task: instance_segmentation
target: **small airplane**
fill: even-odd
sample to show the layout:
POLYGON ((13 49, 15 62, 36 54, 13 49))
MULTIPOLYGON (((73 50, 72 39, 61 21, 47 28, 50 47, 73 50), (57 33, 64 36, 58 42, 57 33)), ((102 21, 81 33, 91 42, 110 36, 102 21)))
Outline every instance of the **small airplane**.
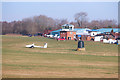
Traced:
POLYGON ((36 48, 34 47, 39 48, 47 48, 47 43, 44 44, 44 46, 37 46, 33 43, 34 44, 26 45, 27 48, 36 48))

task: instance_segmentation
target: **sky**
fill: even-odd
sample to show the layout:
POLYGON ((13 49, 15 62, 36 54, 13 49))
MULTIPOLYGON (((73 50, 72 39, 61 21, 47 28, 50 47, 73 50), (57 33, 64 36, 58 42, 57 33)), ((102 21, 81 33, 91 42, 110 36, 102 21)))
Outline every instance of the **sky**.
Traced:
POLYGON ((10 22, 16 20, 16 21, 21 20, 25 18, 36 16, 43 15, 47 15, 45 16, 51 17, 55 19, 67 19, 69 21, 74 21, 74 16, 75 14, 80 12, 84 12, 88 13, 88 21, 95 20, 103 20, 107 19, 110 20, 110 19, 118 21, 118 2, 2 2, 2 21, 6 21, 10 22))

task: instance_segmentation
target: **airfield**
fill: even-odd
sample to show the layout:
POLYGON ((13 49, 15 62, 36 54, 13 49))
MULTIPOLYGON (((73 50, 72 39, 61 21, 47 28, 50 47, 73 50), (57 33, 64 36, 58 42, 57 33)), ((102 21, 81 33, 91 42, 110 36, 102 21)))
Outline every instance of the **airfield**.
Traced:
POLYGON ((2 77, 5 78, 118 78, 118 45, 114 44, 105 44, 101 42, 85 41, 84 42, 86 51, 76 51, 78 42, 73 40, 69 41, 56 41, 58 40, 42 37, 33 37, 13 36, 8 36, 4 35, 6 36, 2 36, 2 77), (34 43, 37 45, 43 46, 46 41, 48 44, 48 48, 44 49, 38 48, 25 48, 25 44, 26 45, 34 43))

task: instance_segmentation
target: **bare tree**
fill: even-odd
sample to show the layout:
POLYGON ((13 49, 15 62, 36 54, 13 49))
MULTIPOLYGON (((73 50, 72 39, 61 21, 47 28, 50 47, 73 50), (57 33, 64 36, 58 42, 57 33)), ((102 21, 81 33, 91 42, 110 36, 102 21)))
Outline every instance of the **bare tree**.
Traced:
POLYGON ((105 19, 107 20, 92 20, 90 23, 89 27, 92 28, 96 28, 94 27, 98 28, 102 28, 104 27, 108 28, 117 27, 116 21, 114 20, 109 20, 105 19))
POLYGON ((61 19, 60 22, 61 25, 66 24, 68 23, 67 19, 61 19))
POLYGON ((61 28, 61 25, 66 24, 68 23, 67 19, 55 19, 55 28, 61 28))
MULTIPOLYGON (((2 22, 2 34, 7 34, 11 33, 20 34, 35 34, 39 32, 44 33, 45 30, 52 30, 61 28, 61 25, 69 23, 67 20, 68 19, 54 19, 50 17, 48 17, 44 15, 39 15, 41 16, 37 16, 26 18, 21 21, 5 22, 7 21, 0 22, 1 24, 2 22)), ((87 13, 85 12, 81 12, 74 15, 75 19, 77 22, 71 22, 71 24, 73 24, 77 29, 78 25, 79 27, 83 27, 94 28, 94 29, 106 27, 106 28, 109 27, 109 28, 114 27, 120 27, 120 23, 119 25, 115 24, 117 23, 116 20, 93 20, 90 22, 88 22, 87 17, 87 13)))
POLYGON ((79 27, 82 27, 83 26, 83 22, 87 21, 87 15, 89 15, 85 12, 79 12, 81 13, 76 13, 74 17, 75 17, 75 19, 77 22, 79 27))

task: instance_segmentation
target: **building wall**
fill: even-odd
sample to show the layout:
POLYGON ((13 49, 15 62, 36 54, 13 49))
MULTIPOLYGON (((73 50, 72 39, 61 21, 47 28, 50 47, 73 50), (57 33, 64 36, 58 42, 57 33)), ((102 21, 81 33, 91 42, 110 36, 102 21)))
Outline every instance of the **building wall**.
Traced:
POLYGON ((74 36, 76 36, 76 32, 70 31, 60 31, 60 38, 66 38, 66 40, 74 40, 74 36))
POLYGON ((65 38, 66 40, 67 36, 67 32, 65 31, 60 31, 60 38, 65 38))
POLYGON ((95 38, 91 36, 88 36, 87 39, 87 41, 90 41, 95 38))
POLYGON ((92 37, 93 36, 97 35, 97 32, 92 32, 90 33, 92 37))
POLYGON ((77 40, 79 40, 79 39, 83 41, 89 41, 93 38, 94 40, 94 37, 92 37, 88 35, 81 35, 81 37, 78 37, 78 35, 76 35, 77 40))
POLYGON ((88 36, 89 35, 81 35, 81 40, 86 41, 88 36))
POLYGON ((74 40, 74 38, 76 36, 76 32, 70 31, 67 32, 67 40, 69 40, 70 39, 70 40, 74 40), (70 38, 71 38, 71 39, 70 38))

